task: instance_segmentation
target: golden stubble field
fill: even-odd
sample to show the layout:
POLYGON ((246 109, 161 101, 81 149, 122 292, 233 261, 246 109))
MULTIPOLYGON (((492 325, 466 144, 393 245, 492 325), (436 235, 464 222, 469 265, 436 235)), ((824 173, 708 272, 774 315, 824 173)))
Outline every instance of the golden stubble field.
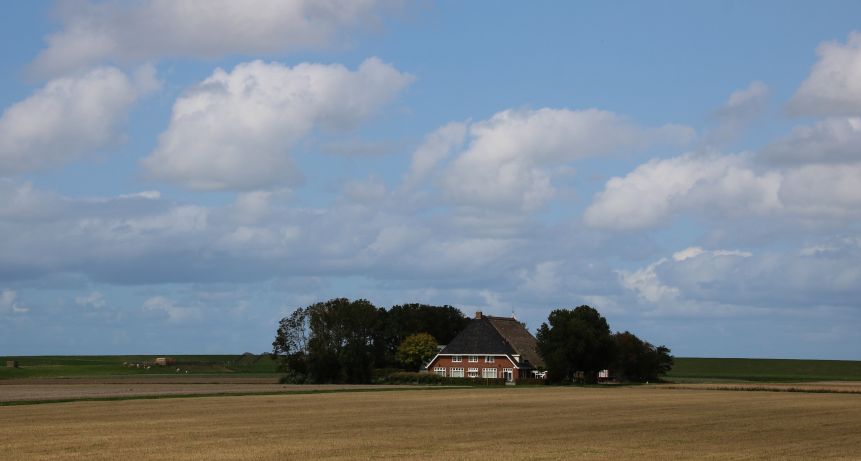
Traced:
POLYGON ((581 459, 861 459, 861 396, 850 394, 813 394, 778 392, 741 392, 677 389, 644 386, 624 388, 510 388, 421 390, 302 395, 219 397, 46 404, 0 407, 0 453, 4 459, 193 459, 581 459))

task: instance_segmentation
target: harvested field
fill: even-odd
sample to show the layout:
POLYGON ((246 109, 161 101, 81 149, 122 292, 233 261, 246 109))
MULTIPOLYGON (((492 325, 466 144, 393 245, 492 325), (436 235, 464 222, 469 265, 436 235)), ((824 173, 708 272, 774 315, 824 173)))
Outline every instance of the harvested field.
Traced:
POLYGON ((0 402, 45 401, 84 399, 98 399, 153 396, 197 395, 212 394, 242 394, 308 391, 330 391, 344 389, 362 389, 395 388, 399 386, 359 385, 291 385, 273 384, 271 379, 267 380, 248 378, 235 378, 223 381, 204 378, 194 379, 147 379, 100 380, 92 379, 58 380, 17 380, 0 384, 0 402))
POLYGON ((762 391, 789 392, 821 392, 861 394, 861 382, 841 381, 835 382, 813 382, 791 383, 709 383, 679 384, 661 385, 660 388, 675 389, 708 390, 762 391))
POLYGON ((0 408, 0 452, 8 459, 381 459, 861 459, 861 397, 855 395, 766 392, 734 392, 678 389, 669 391, 649 386, 620 388, 522 388, 450 389, 423 391, 193 398, 145 401, 81 402, 0 408))

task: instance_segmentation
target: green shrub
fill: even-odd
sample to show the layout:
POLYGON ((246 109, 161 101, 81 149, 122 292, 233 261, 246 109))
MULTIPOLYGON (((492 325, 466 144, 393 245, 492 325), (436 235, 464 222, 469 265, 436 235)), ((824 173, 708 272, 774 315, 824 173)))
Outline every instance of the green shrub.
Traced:
POLYGON ((532 378, 521 378, 516 380, 516 385, 547 385, 548 381, 544 379, 532 378))
POLYGON ((309 383, 307 375, 288 369, 284 375, 279 379, 279 384, 305 384, 309 383))
POLYGON ((504 385, 506 381, 502 378, 458 378, 444 377, 431 373, 403 372, 396 372, 387 376, 383 382, 389 384, 406 384, 429 385, 449 385, 472 386, 487 386, 504 385))

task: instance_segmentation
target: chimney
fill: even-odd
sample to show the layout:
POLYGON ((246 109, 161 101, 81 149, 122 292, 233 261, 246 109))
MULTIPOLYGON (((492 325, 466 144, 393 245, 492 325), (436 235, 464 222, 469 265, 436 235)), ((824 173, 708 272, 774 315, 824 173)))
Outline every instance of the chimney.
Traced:
POLYGON ((475 319, 482 319, 483 317, 483 313, 480 311, 476 311, 475 315, 475 319))

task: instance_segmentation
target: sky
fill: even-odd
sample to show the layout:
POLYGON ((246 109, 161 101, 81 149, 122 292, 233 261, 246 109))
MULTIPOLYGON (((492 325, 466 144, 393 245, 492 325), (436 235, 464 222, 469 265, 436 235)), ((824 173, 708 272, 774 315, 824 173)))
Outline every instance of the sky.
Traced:
POLYGON ((861 40, 861 3, 852 1, 658 2, 402 2, 387 0, 143 0, 131 2, 80 1, 6 3, 0 26, 0 355, 268 352, 279 319, 300 307, 337 297, 365 298, 381 308, 411 302, 456 306, 466 314, 514 315, 534 331, 556 308, 596 307, 616 331, 629 331, 680 356, 861 359, 861 40))

